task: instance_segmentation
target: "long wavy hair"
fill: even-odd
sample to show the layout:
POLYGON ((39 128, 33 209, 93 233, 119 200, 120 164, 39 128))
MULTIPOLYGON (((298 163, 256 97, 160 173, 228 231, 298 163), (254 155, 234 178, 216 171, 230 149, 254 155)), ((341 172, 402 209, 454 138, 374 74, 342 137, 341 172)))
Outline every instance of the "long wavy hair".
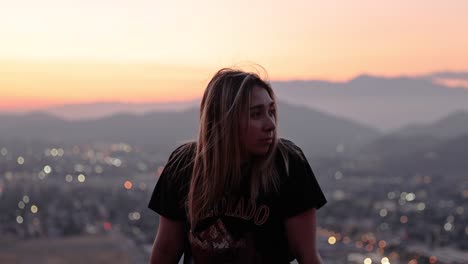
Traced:
MULTIPOLYGON (((186 202, 188 207, 188 215, 192 228, 196 225, 210 209, 217 205, 224 196, 241 188, 242 174, 242 156, 246 151, 241 142, 242 131, 241 130, 241 119, 250 118, 250 104, 252 88, 256 86, 264 88, 276 103, 275 95, 269 83, 261 79, 258 74, 230 68, 223 68, 214 75, 206 87, 201 103, 198 139, 195 143, 195 152, 193 156, 193 170, 186 202)), ((279 191, 279 175, 274 165, 275 153, 279 149, 287 168, 287 158, 286 151, 291 148, 278 140, 276 128, 273 134, 273 141, 266 155, 249 162, 250 166, 249 185, 250 200, 254 201, 261 192, 267 193, 279 191)), ((274 118, 277 125, 278 123, 276 111, 274 118)))

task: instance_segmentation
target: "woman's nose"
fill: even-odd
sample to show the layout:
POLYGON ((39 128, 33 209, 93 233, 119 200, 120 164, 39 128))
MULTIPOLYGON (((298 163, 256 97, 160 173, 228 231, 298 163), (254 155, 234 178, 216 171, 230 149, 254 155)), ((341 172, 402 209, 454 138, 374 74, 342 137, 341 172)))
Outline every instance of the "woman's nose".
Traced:
POLYGON ((266 126, 265 124, 265 129, 269 131, 272 130, 274 130, 276 128, 275 119, 274 117, 267 117, 266 126))

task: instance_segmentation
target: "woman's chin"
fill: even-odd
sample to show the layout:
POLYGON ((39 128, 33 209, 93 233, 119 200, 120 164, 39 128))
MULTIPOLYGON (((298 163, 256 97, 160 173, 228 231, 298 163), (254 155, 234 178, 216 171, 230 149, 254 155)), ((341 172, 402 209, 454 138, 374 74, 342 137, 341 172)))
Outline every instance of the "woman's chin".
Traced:
POLYGON ((262 147, 261 147, 257 149, 253 152, 252 153, 253 155, 258 156, 263 156, 267 155, 270 148, 270 146, 264 146, 262 147))

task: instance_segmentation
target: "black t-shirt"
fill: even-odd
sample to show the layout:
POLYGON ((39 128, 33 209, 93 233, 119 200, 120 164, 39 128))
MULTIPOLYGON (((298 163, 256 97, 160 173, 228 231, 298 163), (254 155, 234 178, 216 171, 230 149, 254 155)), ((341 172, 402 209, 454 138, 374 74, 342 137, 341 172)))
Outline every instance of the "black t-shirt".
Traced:
MULTIPOLYGON (((298 150, 299 155, 289 151, 289 175, 287 174, 284 162, 281 154, 275 153, 275 164, 280 177, 280 189, 278 193, 272 194, 262 194, 254 201, 248 198, 248 187, 245 194, 224 197, 216 208, 209 213, 200 223, 197 228, 191 231, 187 219, 187 210, 185 201, 189 188, 192 166, 186 166, 193 158, 195 144, 179 146, 171 155, 155 187, 148 207, 159 214, 171 219, 184 221, 187 233, 184 252, 184 263, 288 263, 294 259, 289 249, 286 236, 284 222, 286 218, 297 215, 306 210, 312 208, 320 209, 327 201, 302 150, 289 140, 280 139, 283 143, 291 145, 298 150), (178 175, 174 175, 173 171, 177 171, 178 175)), ((241 168, 244 174, 249 175, 249 166, 241 168)))

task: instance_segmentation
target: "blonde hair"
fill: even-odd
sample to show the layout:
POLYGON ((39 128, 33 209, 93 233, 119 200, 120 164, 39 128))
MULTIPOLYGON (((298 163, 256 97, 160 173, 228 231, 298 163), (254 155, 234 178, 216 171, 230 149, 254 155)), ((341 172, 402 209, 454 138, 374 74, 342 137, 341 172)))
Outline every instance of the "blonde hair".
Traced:
MULTIPOLYGON (((193 157, 193 167, 187 199, 188 215, 192 228, 226 195, 233 191, 240 190, 242 178, 247 175, 242 175, 242 154, 246 152, 241 142, 242 131, 240 122, 243 117, 250 117, 250 107, 251 91, 254 86, 259 86, 265 89, 275 103, 276 101, 274 93, 269 83, 261 79, 258 74, 230 68, 223 68, 216 73, 207 85, 201 102, 198 140, 185 146, 194 150, 193 157)), ((278 140, 276 129, 273 134, 273 142, 266 155, 252 161, 249 185, 250 200, 254 202, 260 192, 268 193, 278 191, 280 185, 278 172, 274 166, 275 152, 279 149, 287 168, 288 161, 286 153, 291 147, 278 140)), ((274 118, 277 125, 277 113, 274 118)), ((183 148, 179 151, 188 151, 183 148)))

